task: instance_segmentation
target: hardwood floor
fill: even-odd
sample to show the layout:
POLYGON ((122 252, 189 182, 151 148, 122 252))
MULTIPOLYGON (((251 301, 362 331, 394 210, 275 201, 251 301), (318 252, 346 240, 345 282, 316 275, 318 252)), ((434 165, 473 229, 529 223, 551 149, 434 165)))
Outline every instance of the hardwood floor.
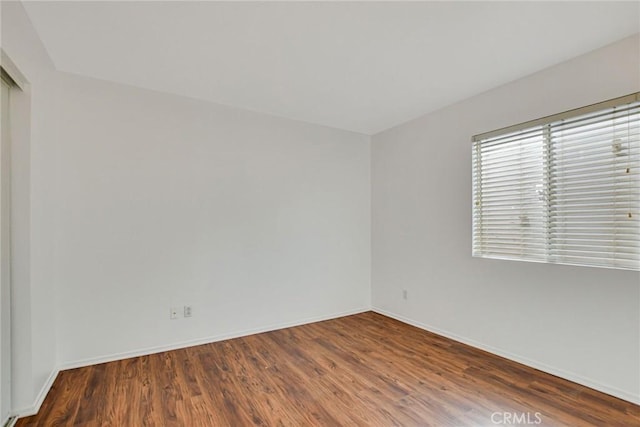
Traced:
POLYGON ((512 425, 587 426, 640 426, 640 407, 576 384, 371 312, 210 344, 65 371, 59 374, 38 415, 18 420, 17 426, 353 426, 479 426, 512 425))

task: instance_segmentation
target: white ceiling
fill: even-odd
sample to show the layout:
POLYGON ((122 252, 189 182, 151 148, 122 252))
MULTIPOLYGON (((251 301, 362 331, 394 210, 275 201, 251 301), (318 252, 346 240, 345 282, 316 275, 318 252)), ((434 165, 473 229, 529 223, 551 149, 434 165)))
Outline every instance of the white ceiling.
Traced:
POLYGON ((25 2, 26 9, 54 63, 59 70, 210 101, 367 134, 372 134, 607 44, 640 31, 639 2, 352 2, 152 2, 25 2))

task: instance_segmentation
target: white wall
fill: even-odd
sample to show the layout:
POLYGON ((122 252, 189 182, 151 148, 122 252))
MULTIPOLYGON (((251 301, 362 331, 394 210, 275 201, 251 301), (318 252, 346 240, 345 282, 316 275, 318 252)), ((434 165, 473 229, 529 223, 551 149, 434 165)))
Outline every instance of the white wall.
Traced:
POLYGON ((373 306, 377 310, 545 370, 636 402, 640 401, 640 276, 635 272, 471 258, 471 136, 480 133, 623 95, 640 90, 639 38, 632 37, 477 96, 372 137, 372 295, 373 306), (402 289, 408 290, 408 300, 402 298, 402 289))
POLYGON ((33 173, 49 160, 41 154, 54 144, 50 130, 52 105, 55 101, 50 80, 54 73, 54 68, 20 2, 4 2, 0 3, 2 9, 1 42, 2 48, 25 76, 29 83, 24 92, 16 91, 12 94, 12 224, 12 402, 14 409, 24 413, 35 409, 34 405, 44 397, 43 392, 56 371, 56 332, 53 299, 53 283, 51 279, 51 257, 52 245, 50 221, 48 211, 51 200, 48 195, 49 177, 33 173))
POLYGON ((2 2, 2 46, 32 84, 21 100, 22 122, 14 151, 14 255, 13 348, 14 410, 23 414, 36 410, 59 367, 66 367, 285 326, 369 309, 370 303, 370 137, 56 72, 19 2, 2 2), (169 320, 170 306, 193 305, 193 318, 169 320))
POLYGON ((55 218, 55 271, 58 350, 61 366, 73 366, 185 343, 211 340, 369 309, 370 305, 370 144, 368 136, 218 106, 199 101, 61 73, 57 75, 58 100, 55 107, 57 144, 46 152, 50 161, 35 172, 53 182, 51 197, 56 201, 49 214, 55 218), (193 318, 169 320, 170 306, 193 305, 193 318))

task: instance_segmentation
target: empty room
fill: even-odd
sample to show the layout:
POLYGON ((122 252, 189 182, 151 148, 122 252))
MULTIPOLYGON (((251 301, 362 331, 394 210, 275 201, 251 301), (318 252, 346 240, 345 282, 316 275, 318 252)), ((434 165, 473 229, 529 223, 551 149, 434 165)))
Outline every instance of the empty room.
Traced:
POLYGON ((438 426, 640 426, 640 3, 636 1, 505 2, 465 1, 0 1, 2 83, 0 169, 0 426, 438 426))

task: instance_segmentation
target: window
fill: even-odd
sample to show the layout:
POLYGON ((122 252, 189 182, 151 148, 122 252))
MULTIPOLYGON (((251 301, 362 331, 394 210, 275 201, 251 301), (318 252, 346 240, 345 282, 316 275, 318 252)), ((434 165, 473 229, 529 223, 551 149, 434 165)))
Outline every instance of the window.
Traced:
POLYGON ((640 92, 628 96, 473 137, 473 255, 481 257, 640 270, 640 92))

